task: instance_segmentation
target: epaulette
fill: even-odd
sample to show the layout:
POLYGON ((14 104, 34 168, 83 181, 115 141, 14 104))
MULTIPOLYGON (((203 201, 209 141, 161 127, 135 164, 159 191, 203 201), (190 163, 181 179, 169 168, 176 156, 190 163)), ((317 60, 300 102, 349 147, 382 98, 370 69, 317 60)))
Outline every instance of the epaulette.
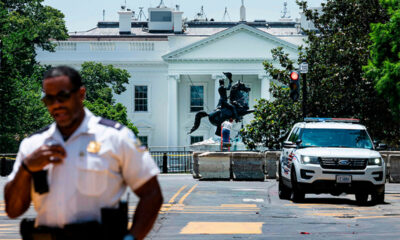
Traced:
POLYGON ((99 124, 114 128, 118 130, 121 130, 124 126, 118 122, 113 120, 102 118, 99 122, 99 124))
POLYGON ((50 128, 51 124, 47 126, 46 126, 39 130, 29 135, 28 137, 30 137, 34 135, 42 133, 46 131, 50 128))

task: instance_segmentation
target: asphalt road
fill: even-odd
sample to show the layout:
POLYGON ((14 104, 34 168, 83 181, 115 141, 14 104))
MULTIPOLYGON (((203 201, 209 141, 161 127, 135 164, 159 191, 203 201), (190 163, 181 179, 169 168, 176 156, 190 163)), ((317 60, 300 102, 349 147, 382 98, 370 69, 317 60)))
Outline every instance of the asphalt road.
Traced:
MULTIPOLYGON (((306 202, 299 204, 295 204, 290 201, 279 199, 277 192, 277 183, 274 179, 263 182, 203 181, 195 180, 189 175, 163 175, 159 177, 165 200, 157 221, 148 239, 325 239, 400 239, 400 184, 386 184, 386 203, 380 205, 359 207, 356 203, 353 195, 346 195, 335 197, 328 195, 306 195, 306 202)), ((0 239, 20 239, 18 232, 20 218, 36 216, 32 208, 22 217, 15 220, 8 219, 4 212, 4 201, 0 202, 0 239)), ((130 212, 133 213, 138 199, 131 194, 130 203, 130 212)), ((5 179, 0 179, 0 187, 4 186, 5 179)))

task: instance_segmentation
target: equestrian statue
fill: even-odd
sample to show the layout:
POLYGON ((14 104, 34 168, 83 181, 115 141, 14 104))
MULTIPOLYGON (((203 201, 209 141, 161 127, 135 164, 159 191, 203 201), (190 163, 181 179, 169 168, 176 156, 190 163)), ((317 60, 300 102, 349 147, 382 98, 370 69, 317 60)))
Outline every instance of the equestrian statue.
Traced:
POLYGON ((243 116, 248 114, 254 112, 254 110, 249 110, 249 93, 251 89, 245 86, 245 84, 239 81, 232 85, 232 75, 229 71, 223 74, 228 78, 229 82, 228 86, 225 89, 224 84, 224 79, 219 79, 220 87, 217 89, 220 95, 220 99, 216 109, 210 113, 203 111, 199 111, 196 115, 194 124, 192 128, 188 134, 190 134, 197 130, 200 125, 202 118, 208 116, 210 123, 217 127, 215 135, 221 136, 221 124, 225 121, 231 118, 239 122, 243 116), (229 99, 228 100, 227 93, 228 89, 230 91, 229 99))

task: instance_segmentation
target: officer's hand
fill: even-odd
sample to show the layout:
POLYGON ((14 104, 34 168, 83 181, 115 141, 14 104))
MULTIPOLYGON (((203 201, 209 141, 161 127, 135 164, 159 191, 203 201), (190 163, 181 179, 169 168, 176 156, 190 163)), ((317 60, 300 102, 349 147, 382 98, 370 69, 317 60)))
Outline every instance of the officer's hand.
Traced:
POLYGON ((43 145, 25 158, 23 160, 26 165, 29 169, 29 170, 33 172, 40 171, 48 164, 50 163, 57 164, 61 163, 66 156, 66 152, 64 148, 58 145, 51 146, 45 145, 43 145))

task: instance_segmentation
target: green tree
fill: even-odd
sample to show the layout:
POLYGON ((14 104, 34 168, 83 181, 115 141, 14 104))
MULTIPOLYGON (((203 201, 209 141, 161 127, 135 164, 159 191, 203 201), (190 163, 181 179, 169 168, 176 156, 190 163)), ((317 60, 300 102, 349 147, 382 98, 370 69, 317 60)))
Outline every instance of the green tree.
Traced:
POLYGON ((128 118, 126 107, 119 103, 115 103, 115 99, 113 97, 113 92, 116 94, 120 94, 126 90, 125 84, 129 83, 130 74, 125 70, 113 67, 112 65, 104 65, 100 63, 90 62, 84 62, 80 71, 84 84, 87 90, 86 95, 85 106, 96 115, 117 121, 131 129, 137 136, 138 130, 128 118))
POLYGON ((317 31, 305 31, 308 38, 303 56, 309 64, 309 72, 307 78, 309 97, 307 107, 309 111, 308 116, 325 117, 352 117, 359 118, 363 124, 367 126, 373 138, 383 140, 392 145, 398 143, 400 126, 398 121, 394 120, 390 111, 388 102, 383 98, 379 96, 375 89, 373 80, 364 76, 362 66, 367 64, 369 56, 369 46, 371 42, 369 36, 371 23, 382 23, 388 21, 387 11, 382 6, 378 0, 329 0, 322 4, 322 13, 308 9, 306 1, 298 1, 299 6, 305 13, 308 19, 314 22, 317 31))
POLYGON ((36 48, 48 51, 53 51, 55 46, 50 40, 63 40, 67 38, 67 32, 63 18, 63 14, 57 10, 47 6, 42 5, 43 0, 0 0, 0 34, 2 57, 0 75, 0 152, 16 152, 19 141, 28 134, 47 124, 49 120, 42 105, 36 97, 40 95, 40 81, 42 77, 43 69, 35 60, 36 52, 36 48))
POLYGON ((90 62, 84 62, 81 67, 82 67, 80 73, 85 84, 87 90, 86 99, 93 102, 100 98, 106 102, 113 105, 115 101, 114 101, 112 92, 120 94, 126 90, 125 84, 128 84, 130 75, 126 70, 115 68, 111 65, 104 65, 100 63, 90 62))
MULTIPOLYGON (((388 102, 378 94, 374 87, 374 83, 372 79, 364 76, 362 66, 367 64, 369 55, 369 46, 371 42, 369 35, 371 23, 383 23, 389 20, 386 10, 379 4, 379 0, 364 1, 360 0, 327 0, 322 6, 322 13, 308 8, 306 1, 296 1, 305 13, 308 19, 314 22, 317 31, 305 31, 307 38, 305 47, 299 49, 298 63, 304 59, 308 62, 309 66, 307 77, 307 85, 308 97, 307 102, 308 116, 317 117, 352 117, 359 118, 368 128, 373 138, 382 140, 393 145, 398 144, 400 129, 399 121, 395 121, 392 117, 388 102)), ((288 94, 278 94, 276 98, 271 101, 260 101, 259 104, 264 104, 268 106, 256 106, 255 121, 270 121, 268 125, 257 124, 263 127, 255 130, 258 134, 248 134, 244 141, 249 143, 256 142, 272 145, 278 135, 269 129, 274 126, 271 121, 275 124, 281 120, 283 114, 278 111, 281 107, 287 111, 285 117, 290 112, 301 110, 290 102, 285 103, 283 98, 289 98, 288 94), (272 136, 272 143, 263 142, 272 136), (279 107, 275 108, 267 107, 274 103, 279 107), (264 135, 264 138, 257 137, 264 135)), ((265 62, 264 66, 273 79, 288 86, 288 72, 293 69, 293 62, 279 49, 274 49, 273 53, 275 62, 279 61, 280 67, 276 68, 272 63, 265 62)), ((243 131, 244 136, 253 127, 258 126, 253 122, 243 131)), ((301 120, 295 116, 289 120, 297 121, 301 120)), ((279 129, 285 128, 283 124, 279 129)))
POLYGON ((380 23, 372 24, 370 36, 372 41, 370 48, 370 59, 367 66, 364 68, 367 77, 375 80, 375 87, 377 90, 390 104, 391 109, 394 115, 398 119, 400 116, 400 1, 395 1, 384 0, 380 2, 387 10, 390 16, 390 20, 384 23, 380 23))
POLYGON ((279 148, 279 144, 288 131, 294 123, 300 120, 301 114, 301 97, 298 102, 293 102, 289 96, 290 90, 287 86, 290 80, 289 74, 294 68, 294 62, 290 58, 288 54, 284 52, 282 47, 279 47, 271 50, 272 56, 272 62, 265 61, 263 64, 266 72, 275 80, 271 82, 270 91, 273 98, 269 101, 261 98, 254 107, 254 119, 245 128, 240 131, 244 142, 248 148, 253 149, 260 147, 275 148, 279 148), (282 68, 276 68, 274 63, 278 63, 282 68))

